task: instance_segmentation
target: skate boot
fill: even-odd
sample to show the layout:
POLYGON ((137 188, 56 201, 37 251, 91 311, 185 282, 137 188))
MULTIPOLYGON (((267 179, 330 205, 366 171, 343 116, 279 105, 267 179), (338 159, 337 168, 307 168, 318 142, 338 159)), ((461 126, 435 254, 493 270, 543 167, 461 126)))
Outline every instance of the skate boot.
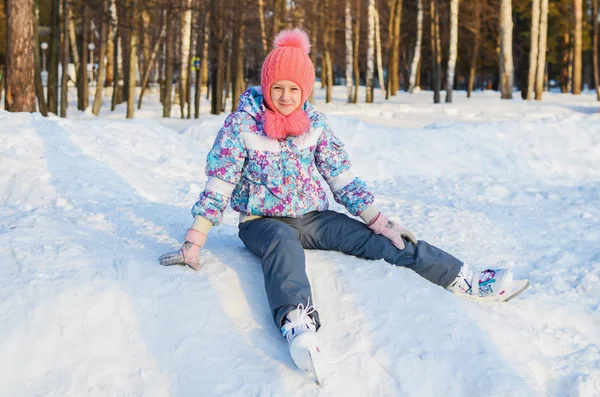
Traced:
POLYGON ((469 269, 468 265, 464 264, 461 268, 457 277, 450 285, 447 289, 456 294, 462 297, 475 300, 494 301, 508 301, 523 292, 529 285, 529 280, 514 280, 512 272, 508 269, 487 269, 481 272, 474 272, 469 269))
POLYGON ((289 345, 290 354, 294 362, 298 368, 306 372, 313 374, 318 385, 319 383, 319 378, 317 374, 317 369, 321 354, 320 346, 316 333, 316 324, 314 320, 310 315, 314 311, 313 307, 309 305, 305 308, 303 304, 299 304, 297 308, 286 315, 281 331, 283 335, 287 340, 289 345))

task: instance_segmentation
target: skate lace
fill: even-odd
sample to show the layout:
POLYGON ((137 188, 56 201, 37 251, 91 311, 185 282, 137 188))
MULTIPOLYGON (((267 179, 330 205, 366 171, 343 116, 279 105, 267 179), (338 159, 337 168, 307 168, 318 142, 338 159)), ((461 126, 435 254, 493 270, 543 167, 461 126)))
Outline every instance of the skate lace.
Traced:
POLYGON ((288 341, 292 339, 299 333, 311 330, 312 332, 316 331, 316 327, 314 319, 309 315, 315 312, 315 308, 310 304, 310 298, 305 306, 301 303, 297 305, 298 314, 297 318, 294 320, 287 319, 288 322, 283 325, 281 329, 282 334, 288 341))

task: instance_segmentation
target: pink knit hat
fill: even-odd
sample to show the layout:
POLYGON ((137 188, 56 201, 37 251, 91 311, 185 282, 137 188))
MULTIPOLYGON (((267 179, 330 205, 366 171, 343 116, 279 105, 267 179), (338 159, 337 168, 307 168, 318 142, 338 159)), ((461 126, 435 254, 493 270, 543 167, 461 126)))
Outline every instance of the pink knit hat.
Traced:
POLYGON ((290 80, 297 84, 302 90, 302 103, 304 103, 309 97, 315 82, 315 70, 312 62, 308 54, 310 51, 310 43, 307 33, 297 27, 296 29, 286 30, 281 31, 274 39, 274 48, 267 56, 262 66, 261 81, 261 87, 263 95, 267 104, 271 109, 275 109, 270 97, 270 89, 272 84, 280 80, 290 80))
POLYGON ((311 60, 308 55, 310 48, 310 42, 308 36, 303 30, 297 28, 292 30, 283 30, 276 37, 274 41, 274 48, 267 56, 262 66, 261 87, 266 106, 264 129, 267 136, 281 140, 287 136, 298 136, 310 129, 310 120, 301 107, 309 97, 315 82, 315 70, 311 60), (282 80, 291 80, 301 88, 301 106, 286 117, 278 112, 272 102, 270 92, 271 86, 276 82, 282 80))

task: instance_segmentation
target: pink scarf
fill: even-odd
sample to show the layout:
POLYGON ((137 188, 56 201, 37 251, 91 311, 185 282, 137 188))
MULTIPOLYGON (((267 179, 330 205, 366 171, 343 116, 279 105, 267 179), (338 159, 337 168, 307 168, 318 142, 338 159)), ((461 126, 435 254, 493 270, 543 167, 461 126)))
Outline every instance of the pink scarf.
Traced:
POLYGON ((264 130, 267 136, 274 139, 283 139, 289 136, 299 136, 309 130, 310 126, 310 120, 306 112, 300 108, 291 113, 287 117, 278 112, 266 108, 264 115, 265 119, 263 124, 264 130))

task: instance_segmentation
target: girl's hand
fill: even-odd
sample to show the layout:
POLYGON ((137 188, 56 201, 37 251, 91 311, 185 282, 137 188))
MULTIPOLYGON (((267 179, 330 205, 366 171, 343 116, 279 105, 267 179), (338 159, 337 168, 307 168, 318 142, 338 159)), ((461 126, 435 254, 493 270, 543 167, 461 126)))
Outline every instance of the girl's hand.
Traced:
POLYGON ((389 239, 397 248, 401 250, 405 248, 405 243, 403 239, 407 240, 416 245, 418 241, 413 234, 400 225, 391 220, 380 212, 379 215, 367 226, 370 228, 377 234, 379 234, 389 239))
POLYGON ((200 270, 201 266, 199 259, 199 252, 206 241, 208 235, 193 229, 188 229, 185 237, 185 241, 179 250, 166 253, 159 258, 160 264, 164 266, 179 265, 187 265, 196 270, 200 270))

